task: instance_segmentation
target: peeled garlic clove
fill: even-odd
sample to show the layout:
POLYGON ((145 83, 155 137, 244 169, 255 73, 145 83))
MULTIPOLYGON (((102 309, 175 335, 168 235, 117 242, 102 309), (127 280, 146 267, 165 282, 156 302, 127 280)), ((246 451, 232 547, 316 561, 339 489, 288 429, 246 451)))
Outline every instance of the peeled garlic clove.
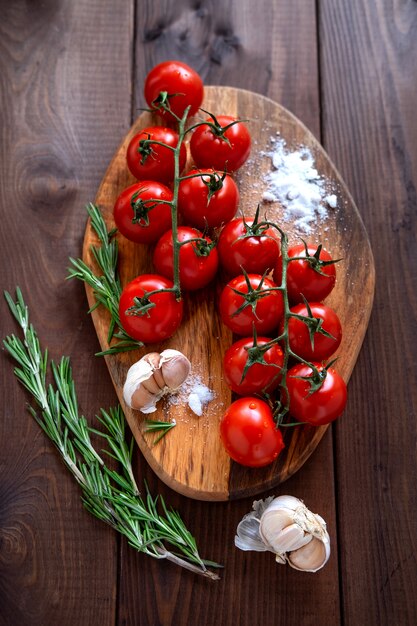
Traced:
POLYGON ((287 559, 290 566, 299 571, 315 572, 322 568, 328 560, 330 556, 330 544, 329 540, 324 541, 314 537, 309 543, 287 555, 287 559))
POLYGON ((164 381, 166 386, 173 390, 178 388, 185 381, 189 374, 191 369, 191 362, 181 352, 171 349, 167 349, 162 352, 161 355, 160 367, 164 381))

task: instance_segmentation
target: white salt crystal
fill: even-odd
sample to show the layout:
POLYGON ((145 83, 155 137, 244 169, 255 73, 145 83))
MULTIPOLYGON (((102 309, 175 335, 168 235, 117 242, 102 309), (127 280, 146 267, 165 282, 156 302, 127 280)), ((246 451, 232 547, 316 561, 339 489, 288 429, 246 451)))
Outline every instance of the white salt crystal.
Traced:
POLYGON ((201 416, 202 414, 203 406, 200 398, 198 394, 196 393, 190 393, 189 397, 188 398, 188 404, 191 409, 196 415, 201 416))
POLYGON ((337 206, 337 197, 335 194, 331 194, 331 195, 326 196, 325 200, 330 207, 331 208, 335 209, 337 206))
POLYGON ((287 150, 284 140, 277 138, 273 143, 272 151, 266 153, 271 159, 273 170, 265 175, 267 187, 263 194, 263 200, 269 202, 280 202, 284 208, 284 219, 293 222, 296 228, 306 233, 310 233, 317 219, 325 220, 328 216, 327 207, 336 208, 337 204, 337 198, 335 194, 327 195, 326 182, 319 174, 315 166, 314 158, 309 148, 303 146, 294 151, 287 150))

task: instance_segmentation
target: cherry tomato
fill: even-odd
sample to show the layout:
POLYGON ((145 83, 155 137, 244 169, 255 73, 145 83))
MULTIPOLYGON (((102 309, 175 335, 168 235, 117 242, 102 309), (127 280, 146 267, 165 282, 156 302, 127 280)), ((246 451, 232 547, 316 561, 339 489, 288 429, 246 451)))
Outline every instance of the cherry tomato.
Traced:
MULTIPOLYGON (((178 241, 182 242, 197 238, 201 238, 205 241, 188 243, 181 246, 179 255, 180 271, 180 283, 182 288, 186 290, 194 290, 199 289, 207 285, 214 277, 218 268, 218 256, 216 248, 211 246, 212 243, 210 237, 203 237, 202 233, 196 229, 184 226, 178 227, 177 236, 178 241)), ((156 246, 154 253, 153 260, 156 270, 164 276, 173 279, 173 245, 172 230, 168 230, 160 239, 156 246)))
POLYGON ((261 337, 257 337, 257 345, 253 347, 253 337, 240 339, 236 342, 226 351, 223 361, 223 367, 226 382, 232 390, 240 395, 249 395, 265 391, 270 392, 278 387, 280 380, 280 370, 283 364, 284 357, 281 349, 279 345, 275 344, 263 352, 258 349, 271 341, 271 338, 261 337), (245 376, 242 381, 242 376, 246 366, 255 359, 246 371, 245 376), (257 358, 262 362, 256 362, 257 358))
POLYGON ((147 343, 152 343, 162 341, 173 335, 181 323, 183 311, 183 302, 177 301, 173 292, 165 292, 154 294, 146 298, 146 294, 155 290, 173 288, 173 282, 164 277, 152 274, 145 274, 139 276, 126 285, 121 295, 119 305, 119 316, 123 328, 132 338, 147 343), (141 315, 128 310, 135 305, 134 299, 141 299, 145 297, 145 301, 155 304, 141 315))
POLYGON ((254 234, 251 236, 251 228, 254 223, 254 218, 236 218, 225 225, 220 234, 218 245, 219 256, 221 264, 227 273, 234 276, 242 273, 242 268, 249 273, 264 274, 265 271, 272 270, 275 266, 277 258, 279 254, 279 244, 272 229, 262 230, 261 234, 257 235, 256 224, 253 230, 254 234))
POLYGON ((189 115, 194 115, 201 105, 203 98, 204 91, 202 79, 197 72, 187 65, 179 61, 169 60, 156 65, 148 74, 145 81, 144 91, 146 101, 157 113, 163 117, 171 115, 162 108, 157 108, 161 101, 160 93, 163 92, 162 100, 163 102, 165 93, 171 111, 181 119, 187 106, 190 106, 189 115))
POLYGON ((143 181, 134 184, 123 190, 117 199, 114 208, 114 220, 119 231, 128 239, 137 243, 148 243, 157 241, 159 237, 171 227, 171 206, 167 203, 172 201, 173 195, 171 190, 163 184, 153 181, 143 181), (154 202, 154 200, 166 200, 166 202, 154 202))
POLYGON ((337 371, 330 367, 326 370, 322 364, 312 362, 320 374, 326 373, 324 381, 317 391, 310 393, 311 387, 309 382, 297 377, 313 377, 313 370, 305 364, 297 364, 287 372, 287 385, 290 403, 289 408, 290 414, 299 421, 308 423, 315 426, 323 425, 331 422, 341 415, 347 402, 347 393, 346 384, 337 371))
MULTIPOLYGON (((150 142, 154 141, 161 142, 173 148, 177 146, 179 137, 177 133, 169 128, 155 126, 145 128, 134 136, 130 142, 127 149, 127 164, 130 171, 137 179, 141 180, 145 179, 158 181, 166 184, 173 181, 175 172, 174 167, 174 152, 168 147, 150 142)), ((183 143, 180 150, 180 172, 183 169, 186 161, 186 149, 183 143)))
POLYGON ((178 209, 187 222, 201 229, 217 227, 233 218, 236 213, 239 201, 239 192, 236 183, 229 175, 225 175, 212 169, 193 169, 186 175, 194 177, 185 179, 180 182, 178 196, 178 209), (207 174, 201 177, 196 174, 207 174))
POLYGON ((238 122, 230 126, 236 119, 227 115, 222 115, 215 118, 207 118, 208 125, 204 124, 196 128, 191 137, 190 146, 191 153, 195 163, 198 167, 207 168, 211 167, 217 170, 224 170, 230 172, 234 172, 242 166, 249 156, 251 147, 251 140, 249 132, 243 122, 238 122))
POLYGON ((220 430, 222 442, 231 458, 240 464, 251 467, 261 467, 269 464, 276 460, 284 445, 281 433, 276 427, 271 410, 267 403, 255 397, 245 397, 233 402, 227 410, 221 421, 220 430))
MULTIPOLYGON (((342 337, 342 329, 340 321, 334 310, 324 304, 318 303, 309 303, 312 316, 317 319, 322 321, 318 322, 319 328, 333 337, 329 337, 319 332, 314 332, 314 348, 312 348, 310 335, 307 324, 303 320, 291 317, 288 322, 289 343, 292 351, 302 358, 308 361, 321 361, 327 359, 336 351, 340 344, 342 337)), ((307 306, 303 304, 298 304, 291 308, 291 313, 307 317, 309 315, 307 306)), ((283 331, 283 324, 281 323, 280 333, 283 331)))
MULTIPOLYGON (((322 301, 332 290, 335 284, 336 278, 336 270, 335 263, 320 265, 319 261, 326 263, 333 260, 331 256, 323 247, 319 250, 318 258, 314 260, 319 246, 311 245, 307 245, 308 255, 313 258, 309 261, 303 259, 299 260, 289 261, 287 269, 287 291, 290 302, 295 304, 303 301, 302 295, 309 301, 322 301)), ((298 244, 288 248, 288 253, 289 257, 306 257, 306 252, 304 244, 298 244)), ((273 276, 274 280, 277 284, 281 284, 282 264, 281 256, 279 256, 275 267, 273 276)))
POLYGON ((249 290, 245 276, 241 275, 234 278, 225 286, 220 296, 219 306, 221 319, 235 334, 247 336, 251 334, 254 326, 259 333, 265 334, 277 328, 284 311, 283 297, 281 291, 267 291, 276 287, 274 281, 257 274, 250 274, 246 276, 252 289, 262 295, 255 301, 253 291, 249 290), (239 311, 240 307, 249 300, 249 304, 239 311), (234 290, 249 295, 246 297, 241 295, 234 290))

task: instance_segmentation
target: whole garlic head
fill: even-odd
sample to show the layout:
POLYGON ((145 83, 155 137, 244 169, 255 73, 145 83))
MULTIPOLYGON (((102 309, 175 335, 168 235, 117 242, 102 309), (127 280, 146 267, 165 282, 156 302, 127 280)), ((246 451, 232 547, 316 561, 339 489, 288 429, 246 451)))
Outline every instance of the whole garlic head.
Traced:
POLYGON ((187 378, 191 369, 191 363, 180 351, 168 349, 160 353, 155 352, 146 354, 139 361, 132 365, 128 371, 123 390, 123 396, 127 405, 146 414, 156 411, 156 403, 166 394, 176 390, 187 378))
POLYGON ((253 506, 253 511, 245 516, 238 526, 234 545, 243 550, 270 551, 275 553, 277 562, 283 564, 287 563, 296 570, 315 572, 323 567, 329 558, 330 554, 330 541, 325 522, 320 516, 311 512, 300 499, 290 496, 280 496, 276 498, 269 498, 264 501, 254 501, 253 506))

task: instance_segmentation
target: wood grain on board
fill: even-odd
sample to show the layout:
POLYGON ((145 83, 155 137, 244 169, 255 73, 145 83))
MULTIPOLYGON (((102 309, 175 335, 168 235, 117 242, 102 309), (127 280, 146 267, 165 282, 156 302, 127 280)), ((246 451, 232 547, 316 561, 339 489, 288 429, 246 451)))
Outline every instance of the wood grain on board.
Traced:
MULTIPOLYGON (((214 398, 204 409, 203 416, 198 418, 186 403, 160 402, 153 418, 167 422, 175 420, 177 425, 157 446, 153 445, 155 437, 143 433, 147 416, 124 405, 123 388, 128 368, 153 347, 146 346, 141 350, 107 357, 107 364, 131 429, 144 455, 158 476, 172 488, 187 496, 205 500, 222 500, 251 495, 277 485, 300 468, 317 446, 326 429, 306 426, 284 430, 285 449, 276 462, 263 469, 244 468, 230 460, 219 437, 219 422, 233 398, 222 373, 222 356, 233 340, 232 334, 219 320, 217 302, 225 280, 218 279, 210 286, 185 298, 185 317, 180 328, 169 341, 155 347, 156 351, 169 347, 181 350, 190 360, 193 366, 192 375, 196 375, 214 392, 214 398)), ((274 147, 269 138, 279 136, 286 141, 288 150, 295 150, 300 145, 309 146, 314 156, 317 169, 337 194, 339 207, 335 210, 329 209, 327 218, 317 222, 309 240, 320 242, 337 258, 343 258, 343 266, 339 267, 336 287, 327 301, 339 314, 343 330, 343 339, 338 354, 338 371, 348 381, 358 355, 366 329, 373 301, 374 281, 373 261, 366 232, 350 195, 324 151, 305 126, 283 107, 264 97, 245 90, 214 86, 206 88, 203 108, 217 115, 223 113, 248 120, 253 143, 251 158, 237 176, 240 192, 240 209, 246 215, 253 215, 267 185, 264 177, 271 169, 271 159, 262 153, 274 147)), ((133 182, 126 165, 126 149, 133 135, 153 123, 151 115, 146 112, 137 120, 123 141, 108 169, 96 197, 96 203, 103 212, 109 230, 114 228, 112 212, 117 197, 125 187, 133 182)), ((122 286, 142 273, 152 272, 151 254, 148 246, 134 244, 118 234, 119 262, 122 286)), ((263 209, 269 219, 283 226, 288 232, 290 243, 306 235, 297 231, 293 224, 285 220, 282 207, 277 203, 265 203, 263 209)), ((101 306, 92 313, 100 344, 105 351, 108 347, 109 315, 101 306)), ((97 272, 91 248, 98 240, 88 222, 82 259, 97 272)), ((90 306, 96 304, 91 288, 86 287, 90 306)))

